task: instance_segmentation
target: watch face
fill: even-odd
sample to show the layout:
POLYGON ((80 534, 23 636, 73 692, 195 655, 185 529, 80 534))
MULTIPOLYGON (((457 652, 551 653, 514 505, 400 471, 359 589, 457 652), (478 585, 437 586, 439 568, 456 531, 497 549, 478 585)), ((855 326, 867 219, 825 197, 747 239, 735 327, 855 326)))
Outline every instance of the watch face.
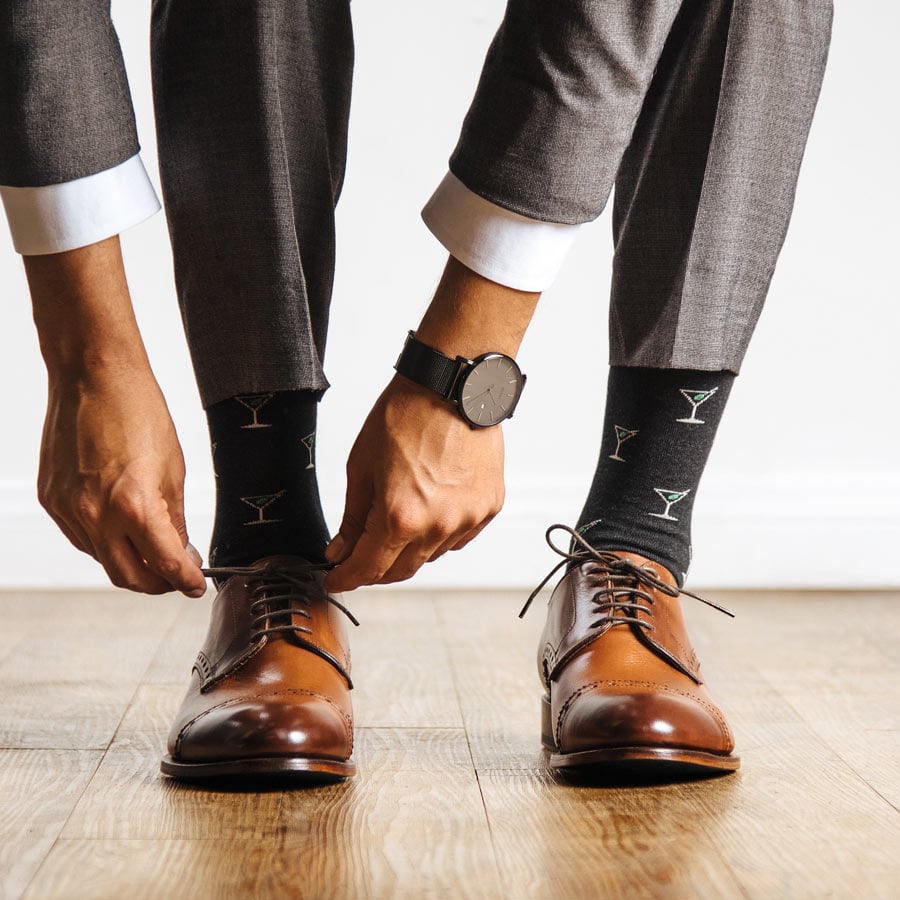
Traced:
POLYGON ((467 420, 474 425, 485 427, 497 424, 511 415, 519 398, 524 382, 524 377, 515 361, 503 354, 488 354, 479 358, 462 381, 459 391, 459 408, 467 420))

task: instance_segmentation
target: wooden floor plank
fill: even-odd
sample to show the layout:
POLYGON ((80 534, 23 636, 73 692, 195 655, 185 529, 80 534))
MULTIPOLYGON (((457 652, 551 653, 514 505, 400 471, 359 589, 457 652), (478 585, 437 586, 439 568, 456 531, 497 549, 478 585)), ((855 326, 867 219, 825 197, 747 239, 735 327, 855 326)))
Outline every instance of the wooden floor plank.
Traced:
POLYGON ((48 897, 131 897, 298 896, 321 897, 501 897, 497 874, 479 789, 462 729, 360 729, 356 753, 360 771, 358 779, 311 789, 268 793, 208 792, 153 779, 144 760, 152 754, 131 746, 132 758, 124 764, 124 745, 115 744, 68 825, 61 840, 32 885, 29 896, 48 897))
POLYGON ((707 817, 706 808, 726 808, 736 784, 729 778, 695 784, 687 791, 682 785, 651 787, 596 787, 559 782, 543 769, 528 771, 489 770, 480 777, 506 895, 522 898, 564 897, 573 900, 604 898, 670 897, 740 897, 740 887, 719 854, 713 834, 715 822, 707 817))
POLYGON ((100 751, 58 750, 0 750, 0 898, 14 898, 20 896, 52 846, 77 800, 96 768, 101 756, 100 751))
POLYGON ((497 768, 531 768, 540 761, 539 720, 541 688, 535 662, 538 637, 543 624, 538 613, 522 621, 516 617, 522 598, 519 592, 466 593, 436 595, 435 604, 451 662, 460 705, 475 765, 479 771, 497 768))
POLYGON ((155 840, 59 840, 24 897, 28 900, 119 900, 240 900, 251 897, 314 897, 305 892, 302 880, 289 891, 283 886, 278 890, 271 870, 269 849, 256 842, 241 840, 155 840))
POLYGON ((340 802, 324 804, 313 792, 295 792, 286 794, 279 821, 302 857, 299 865, 322 896, 387 898, 392 897, 436 897, 497 898, 502 896, 479 788, 462 729, 360 729, 357 755, 360 776, 347 785, 340 802))
POLYGON ((900 666, 868 672, 835 673, 826 669, 798 671, 794 669, 765 669, 763 673, 766 679, 834 753, 842 758, 858 775, 900 812, 900 703, 897 699, 897 687, 900 683, 900 666))
POLYGON ((57 603, 34 604, 33 615, 40 626, 0 663, 0 747, 19 748, 103 749, 107 746, 145 670, 177 612, 177 602, 171 598, 138 598, 125 592, 110 592, 77 596, 61 609, 57 603))
POLYGON ((198 599, 174 598, 177 605, 176 613, 168 629, 161 639, 156 652, 142 679, 142 684, 181 684, 186 688, 190 678, 192 667, 207 631, 214 591, 210 589, 204 597, 198 599))
POLYGON ((166 737, 184 690, 181 685, 146 685, 139 689, 107 753, 72 814, 62 835, 65 839, 237 839, 256 840, 274 833, 276 815, 281 801, 279 792, 247 792, 201 789, 168 779, 159 773, 159 760, 165 749, 166 737))
POLYGON ((417 592, 390 594, 382 591, 360 592, 360 597, 353 605, 362 626, 350 632, 354 683, 353 704, 356 721, 366 727, 382 728, 425 727, 463 727, 448 655, 439 631, 439 625, 431 596, 417 592))

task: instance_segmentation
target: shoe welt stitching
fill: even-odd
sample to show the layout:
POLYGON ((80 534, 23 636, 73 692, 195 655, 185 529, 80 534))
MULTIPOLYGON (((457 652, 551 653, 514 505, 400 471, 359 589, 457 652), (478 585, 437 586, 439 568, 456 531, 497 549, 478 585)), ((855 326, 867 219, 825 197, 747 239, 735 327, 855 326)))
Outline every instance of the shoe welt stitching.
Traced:
POLYGON ((337 711, 346 726, 350 744, 350 756, 354 747, 354 732, 352 718, 339 707, 333 699, 322 693, 305 689, 286 689, 259 694, 239 697, 224 701, 201 712, 182 727, 176 740, 175 755, 180 755, 181 746, 186 733, 193 725, 212 712, 232 705, 236 705, 245 701, 291 694, 314 697, 325 701, 337 711))
POLYGON ((619 686, 658 688, 665 692, 682 696, 697 703, 707 710, 719 726, 723 736, 728 743, 733 740, 730 729, 720 710, 712 704, 695 695, 677 688, 670 687, 656 682, 631 680, 610 680, 601 682, 593 682, 583 685, 570 695, 561 708, 557 718, 555 739, 558 747, 560 746, 560 737, 564 721, 571 707, 578 698, 589 691, 602 686, 612 687, 619 686))

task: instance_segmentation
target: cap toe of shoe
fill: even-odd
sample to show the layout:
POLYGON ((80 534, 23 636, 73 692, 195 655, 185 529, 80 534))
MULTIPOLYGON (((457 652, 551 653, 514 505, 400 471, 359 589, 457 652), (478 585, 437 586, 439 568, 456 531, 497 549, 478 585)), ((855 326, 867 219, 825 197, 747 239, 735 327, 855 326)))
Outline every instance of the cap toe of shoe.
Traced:
POLYGON ((721 754, 731 752, 733 743, 723 715, 712 705, 701 698, 659 687, 649 687, 639 692, 615 690, 584 692, 572 698, 564 705, 558 721, 557 740, 561 752, 572 753, 598 749, 630 746, 691 749, 721 754))
POLYGON ((183 728, 177 742, 175 756, 183 762, 208 762, 241 758, 278 757, 305 757, 345 759, 350 756, 352 730, 344 715, 336 705, 322 696, 284 692, 230 701, 210 709, 183 728))

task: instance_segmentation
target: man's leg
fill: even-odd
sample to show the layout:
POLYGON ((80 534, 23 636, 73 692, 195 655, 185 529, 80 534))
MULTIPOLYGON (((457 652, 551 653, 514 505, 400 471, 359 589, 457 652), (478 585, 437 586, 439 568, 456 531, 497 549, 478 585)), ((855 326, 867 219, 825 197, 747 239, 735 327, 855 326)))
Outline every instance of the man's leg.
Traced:
POLYGON ((583 688, 582 677, 564 669, 551 674, 545 734, 557 766, 626 758, 674 759, 708 768, 733 768, 731 732, 707 693, 671 588, 682 584, 689 566, 691 509, 722 412, 759 314, 788 225, 799 168, 823 74, 830 22, 825 7, 745 2, 701 4, 687 2, 674 26, 617 177, 614 223, 616 245, 610 323, 611 361, 603 449, 578 529, 589 544, 656 575, 636 579, 647 595, 649 612, 641 609, 640 594, 630 607, 616 608, 616 592, 635 572, 611 558, 601 564, 602 621, 635 629, 634 648, 648 648, 640 665, 599 655, 614 645, 598 646, 591 680, 648 682, 635 690, 615 685, 587 692, 578 709, 562 711, 568 694, 583 688), (673 698, 693 697, 691 708, 673 698))
POLYGON ((450 170, 466 187, 503 208, 536 220, 576 224, 599 213, 616 176, 616 251, 611 319, 611 372, 604 445, 598 470, 567 559, 573 563, 552 597, 538 664, 545 684, 544 737, 557 767, 630 759, 678 760, 712 768, 734 768, 731 732, 706 693, 676 597, 688 563, 690 509, 722 409, 761 308, 789 219, 797 173, 823 73, 831 22, 830 2, 762 3, 753 0, 605 5, 602 14, 590 3, 574 4, 562 18, 541 20, 540 4, 512 2, 491 51, 450 170))
POLYGON ((200 4, 184 0, 156 0, 153 9, 153 70, 161 171, 173 247, 177 290, 197 379, 208 419, 217 484, 217 507, 210 559, 224 585, 214 606, 212 624, 185 703, 172 730, 166 772, 187 777, 291 770, 352 775, 348 651, 343 626, 322 586, 321 564, 328 534, 320 506, 314 460, 317 400, 328 386, 322 367, 334 266, 334 209, 343 179, 353 51, 347 0, 261 0, 200 4))
POLYGON ((353 52, 348 2, 270 2, 200 4, 161 0, 153 8, 153 64, 162 177, 173 246, 178 294, 202 399, 207 412, 217 475, 217 510, 210 557, 217 566, 247 563, 267 555, 290 552, 320 561, 328 536, 319 501, 313 458, 317 400, 328 385, 322 368, 334 267, 334 208, 343 180, 353 52))

